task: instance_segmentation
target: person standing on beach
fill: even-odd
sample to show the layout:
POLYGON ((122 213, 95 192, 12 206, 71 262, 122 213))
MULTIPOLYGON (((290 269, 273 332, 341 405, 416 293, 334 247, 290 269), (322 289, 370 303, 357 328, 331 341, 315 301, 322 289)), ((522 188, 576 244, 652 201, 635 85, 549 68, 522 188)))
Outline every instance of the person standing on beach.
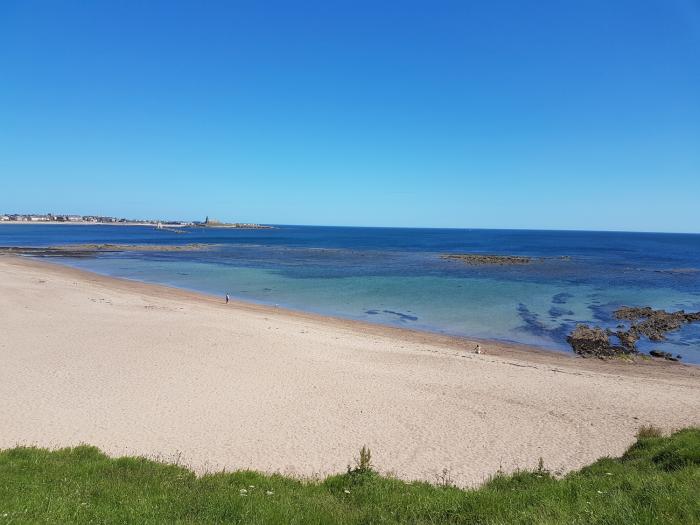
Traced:
POLYGON ((225 295, 225 303, 228 304, 229 302, 229 295, 227 292, 225 295))

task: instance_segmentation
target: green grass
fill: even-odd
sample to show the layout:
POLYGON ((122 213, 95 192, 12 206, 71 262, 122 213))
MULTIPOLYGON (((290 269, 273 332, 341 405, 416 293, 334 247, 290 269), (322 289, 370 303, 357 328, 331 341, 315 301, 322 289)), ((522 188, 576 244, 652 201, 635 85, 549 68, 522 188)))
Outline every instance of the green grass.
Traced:
POLYGON ((137 458, 110 459, 94 447, 84 446, 54 451, 21 447, 0 452, 0 523, 258 523, 263 524, 368 523, 451 523, 496 524, 602 523, 620 525, 654 523, 700 524, 700 428, 683 430, 669 437, 641 436, 622 458, 607 458, 558 480, 543 470, 496 477, 476 491, 419 483, 409 483, 382 477, 366 467, 319 482, 305 482, 275 475, 269 476, 247 471, 207 475, 199 478, 185 468, 137 458))

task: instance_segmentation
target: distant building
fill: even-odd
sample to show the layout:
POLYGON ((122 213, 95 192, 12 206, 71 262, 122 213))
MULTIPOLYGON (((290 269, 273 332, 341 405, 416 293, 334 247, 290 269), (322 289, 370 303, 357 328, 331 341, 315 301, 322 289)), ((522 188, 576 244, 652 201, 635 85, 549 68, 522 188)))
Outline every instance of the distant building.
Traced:
POLYGON ((214 218, 210 218, 207 216, 203 224, 212 226, 215 225, 219 225, 223 224, 218 220, 214 218))
POLYGON ((9 216, 5 215, 0 215, 0 221, 8 221, 10 220, 9 216))

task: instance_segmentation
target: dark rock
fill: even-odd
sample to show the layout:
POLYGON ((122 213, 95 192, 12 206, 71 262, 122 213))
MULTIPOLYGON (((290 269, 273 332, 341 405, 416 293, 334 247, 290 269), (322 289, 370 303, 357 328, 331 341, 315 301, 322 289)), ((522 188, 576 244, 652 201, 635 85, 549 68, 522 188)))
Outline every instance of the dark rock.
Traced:
POLYGON ((613 334, 619 339, 621 345, 626 348, 632 351, 636 351, 636 344, 640 337, 635 333, 636 332, 619 330, 613 334))
POLYGON ((501 255, 469 254, 444 254, 439 257, 446 260, 457 260, 470 265, 518 265, 529 264, 533 261, 531 257, 523 256, 501 255))
POLYGON ((614 345, 610 342, 610 333, 602 328, 579 324, 567 338, 567 340, 575 353, 584 356, 591 356, 604 358, 637 353, 636 349, 630 348, 624 346, 614 345))
POLYGON ((670 361, 679 361, 681 358, 680 354, 674 357, 670 352, 666 352, 654 349, 656 350, 650 350, 649 354, 653 357, 659 358, 663 358, 670 361))
MULTIPOLYGON (((626 331, 623 324, 618 325, 616 331, 593 328, 586 325, 578 325, 572 333, 566 339, 578 355, 594 355, 600 357, 607 357, 622 354, 634 354, 638 353, 636 345, 642 335, 652 341, 660 341, 665 339, 665 334, 669 331, 676 330, 685 324, 700 320, 700 312, 687 313, 682 310, 675 312, 667 312, 663 310, 655 310, 649 307, 621 307, 614 311, 614 317, 619 320, 629 321, 630 325, 626 331), (617 337, 619 345, 611 344, 610 337, 617 337)), ((650 355, 654 357, 662 358, 673 361, 678 361, 680 357, 658 350, 651 350, 650 355)))
POLYGON ((674 312, 667 312, 663 310, 654 310, 649 307, 623 307, 615 310, 614 315, 617 319, 630 321, 631 325, 628 331, 638 337, 644 335, 652 341, 663 341, 667 332, 676 330, 685 324, 693 322, 700 321, 700 312, 687 313, 682 310, 674 312))

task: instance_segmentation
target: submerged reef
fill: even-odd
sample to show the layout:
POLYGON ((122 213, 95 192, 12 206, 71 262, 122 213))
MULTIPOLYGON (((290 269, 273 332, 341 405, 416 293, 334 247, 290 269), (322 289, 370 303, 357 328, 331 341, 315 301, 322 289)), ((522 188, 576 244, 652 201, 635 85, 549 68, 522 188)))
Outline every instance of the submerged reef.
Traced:
POLYGON ((534 260, 530 257, 524 256, 502 255, 474 254, 444 254, 439 257, 446 260, 456 260, 471 265, 518 265, 529 264, 534 260))
POLYGON ((168 245, 156 244, 78 244, 43 247, 24 247, 4 246, 0 247, 0 254, 29 255, 33 256, 78 257, 85 257, 92 256, 98 253, 134 251, 139 252, 169 252, 192 251, 202 251, 211 249, 216 245, 201 243, 191 243, 189 244, 168 245))
MULTIPOLYGON (((689 323, 700 321, 700 312, 687 313, 682 310, 674 312, 667 312, 663 310, 655 310, 650 307, 630 307, 624 306, 614 311, 615 319, 628 322, 630 326, 619 325, 616 331, 580 324, 570 333, 567 339, 573 350, 578 355, 604 358, 622 355, 633 355, 639 353, 636 345, 641 337, 645 337, 651 341, 664 341, 667 332, 676 330, 689 323)), ((679 357, 674 357, 669 353, 655 350, 649 353, 654 357, 662 357, 668 360, 678 361, 679 357)))

